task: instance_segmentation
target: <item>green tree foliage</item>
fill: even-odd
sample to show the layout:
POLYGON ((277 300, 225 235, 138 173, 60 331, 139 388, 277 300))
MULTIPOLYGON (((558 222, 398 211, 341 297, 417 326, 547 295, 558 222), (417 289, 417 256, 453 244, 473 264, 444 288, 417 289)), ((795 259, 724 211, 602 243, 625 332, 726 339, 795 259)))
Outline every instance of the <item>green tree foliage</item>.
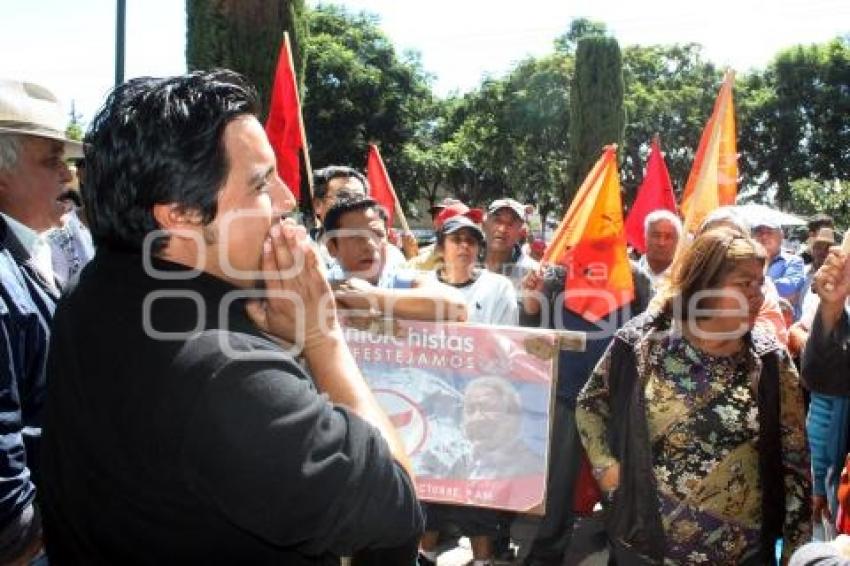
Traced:
POLYGON ((604 146, 615 142, 621 148, 625 128, 624 85, 621 50, 616 39, 602 36, 586 36, 579 39, 576 51, 575 70, 570 91, 570 117, 569 130, 570 158, 567 184, 564 201, 568 203, 600 155, 604 146))
POLYGON ((579 18, 572 21, 567 32, 556 38, 554 44, 556 52, 565 54, 574 55, 579 40, 584 37, 589 36, 608 36, 606 24, 584 18, 579 18))
POLYGON ((308 13, 309 39, 306 43, 307 63, 305 78, 304 118, 313 166, 318 167, 330 164, 346 164, 362 169, 365 163, 368 142, 377 142, 402 203, 418 196, 419 188, 412 177, 412 165, 405 160, 414 156, 414 148, 405 149, 407 142, 426 136, 429 125, 424 119, 434 114, 428 77, 421 68, 418 54, 410 52, 398 55, 390 41, 379 28, 377 17, 363 13, 353 14, 338 6, 320 5, 308 13))
POLYGON ((450 135, 447 149, 451 169, 446 182, 458 196, 478 204, 484 204, 499 197, 508 195, 539 205, 542 214, 547 214, 560 204, 560 197, 565 186, 568 151, 567 145, 569 120, 568 90, 573 64, 572 57, 556 54, 545 58, 524 60, 505 78, 486 80, 479 89, 455 101, 455 107, 449 122, 450 135))
POLYGON ((270 100, 275 71, 284 31, 289 32, 296 75, 302 78, 305 62, 302 45, 306 35, 306 25, 304 21, 304 0, 186 0, 187 26, 186 60, 189 70, 223 67, 234 70, 244 75, 257 87, 261 106, 261 120, 265 117, 270 100))
POLYGON ((72 100, 71 109, 69 113, 69 121, 66 127, 65 135, 70 139, 80 141, 83 139, 84 133, 81 121, 82 115, 76 111, 75 102, 72 100))
POLYGON ((847 118, 850 114, 850 40, 843 38, 819 45, 797 46, 779 53, 763 73, 756 72, 741 81, 744 103, 741 114, 740 149, 744 157, 743 173, 749 182, 757 187, 761 199, 768 198, 768 189, 775 190, 776 201, 783 206, 793 202, 792 181, 800 179, 807 179, 824 184, 836 178, 846 179, 850 170, 850 129, 847 118))
POLYGON ((823 182, 807 178, 790 181, 790 190, 794 211, 798 214, 807 216, 819 213, 825 213, 832 217, 838 227, 850 227, 850 182, 836 180, 823 182))
POLYGON ((622 158, 621 179, 629 202, 634 198, 636 190, 642 180, 650 142, 655 134, 659 134, 666 161, 674 187, 682 188, 687 179, 702 130, 711 112, 723 74, 700 56, 701 48, 696 44, 664 46, 630 46, 623 51, 623 67, 626 113, 629 118, 625 132, 625 143, 620 152, 622 158))

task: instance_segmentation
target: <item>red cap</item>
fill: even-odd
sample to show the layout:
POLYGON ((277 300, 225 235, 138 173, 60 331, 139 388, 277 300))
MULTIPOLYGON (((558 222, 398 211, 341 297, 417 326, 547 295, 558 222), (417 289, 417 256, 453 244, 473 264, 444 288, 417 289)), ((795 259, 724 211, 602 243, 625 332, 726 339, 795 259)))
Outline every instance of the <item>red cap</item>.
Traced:
POLYGON ((437 216, 435 222, 437 230, 442 226, 445 221, 452 217, 460 215, 465 216, 477 224, 482 224, 484 214, 482 209, 476 208, 471 209, 465 204, 459 202, 444 208, 437 216))
POLYGON ((546 244, 544 240, 540 239, 534 239, 530 245, 531 250, 537 252, 543 252, 546 248, 546 244))

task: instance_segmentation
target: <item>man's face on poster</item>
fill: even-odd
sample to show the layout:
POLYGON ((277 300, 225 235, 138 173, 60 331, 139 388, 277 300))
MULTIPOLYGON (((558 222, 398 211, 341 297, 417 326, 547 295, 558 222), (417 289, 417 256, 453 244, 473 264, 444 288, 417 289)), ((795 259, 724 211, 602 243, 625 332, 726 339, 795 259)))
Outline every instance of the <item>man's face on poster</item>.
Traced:
POLYGON ((472 444, 475 452, 498 450, 513 443, 520 433, 521 418, 520 409, 500 387, 490 384, 477 384, 473 382, 467 389, 464 396, 464 401, 462 427, 465 435, 472 444))

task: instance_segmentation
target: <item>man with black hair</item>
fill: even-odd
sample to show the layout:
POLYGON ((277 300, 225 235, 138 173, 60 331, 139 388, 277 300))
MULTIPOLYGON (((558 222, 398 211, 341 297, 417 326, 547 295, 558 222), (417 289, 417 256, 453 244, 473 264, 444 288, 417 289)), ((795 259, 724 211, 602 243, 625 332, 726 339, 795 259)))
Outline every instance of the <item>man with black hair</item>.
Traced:
POLYGON ((331 165, 321 169, 315 170, 313 174, 313 210, 319 222, 323 225, 325 216, 328 211, 339 198, 362 196, 368 195, 368 181, 364 175, 352 167, 337 165, 331 165))
POLYGON ((387 240, 387 232, 380 205, 375 201, 366 197, 341 198, 327 212, 323 239, 331 255, 336 261, 329 271, 329 279, 341 286, 336 298, 344 307, 361 310, 372 308, 381 314, 403 319, 453 321, 466 320, 466 309, 463 297, 452 288, 436 282, 430 282, 415 272, 387 266, 387 251, 391 245, 387 240))
POLYGON ((410 551, 423 523, 403 445, 369 390, 343 339, 330 289, 317 256, 302 227, 279 219, 296 205, 276 171, 274 154, 256 116, 256 92, 236 73, 218 70, 162 79, 138 78, 117 87, 94 119, 87 137, 88 184, 84 197, 98 253, 57 309, 47 370, 52 379, 43 443, 44 519, 49 560, 69 564, 173 563, 330 564, 361 549, 409 545, 410 551))

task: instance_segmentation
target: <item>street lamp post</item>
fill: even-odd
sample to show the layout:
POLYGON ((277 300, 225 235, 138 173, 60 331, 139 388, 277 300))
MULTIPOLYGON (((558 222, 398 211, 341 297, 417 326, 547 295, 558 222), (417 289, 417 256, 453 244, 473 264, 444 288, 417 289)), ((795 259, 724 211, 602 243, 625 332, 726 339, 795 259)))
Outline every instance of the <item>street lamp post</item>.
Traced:
POLYGON ((126 0, 117 0, 116 37, 115 74, 115 87, 124 82, 125 37, 126 11, 126 0))

